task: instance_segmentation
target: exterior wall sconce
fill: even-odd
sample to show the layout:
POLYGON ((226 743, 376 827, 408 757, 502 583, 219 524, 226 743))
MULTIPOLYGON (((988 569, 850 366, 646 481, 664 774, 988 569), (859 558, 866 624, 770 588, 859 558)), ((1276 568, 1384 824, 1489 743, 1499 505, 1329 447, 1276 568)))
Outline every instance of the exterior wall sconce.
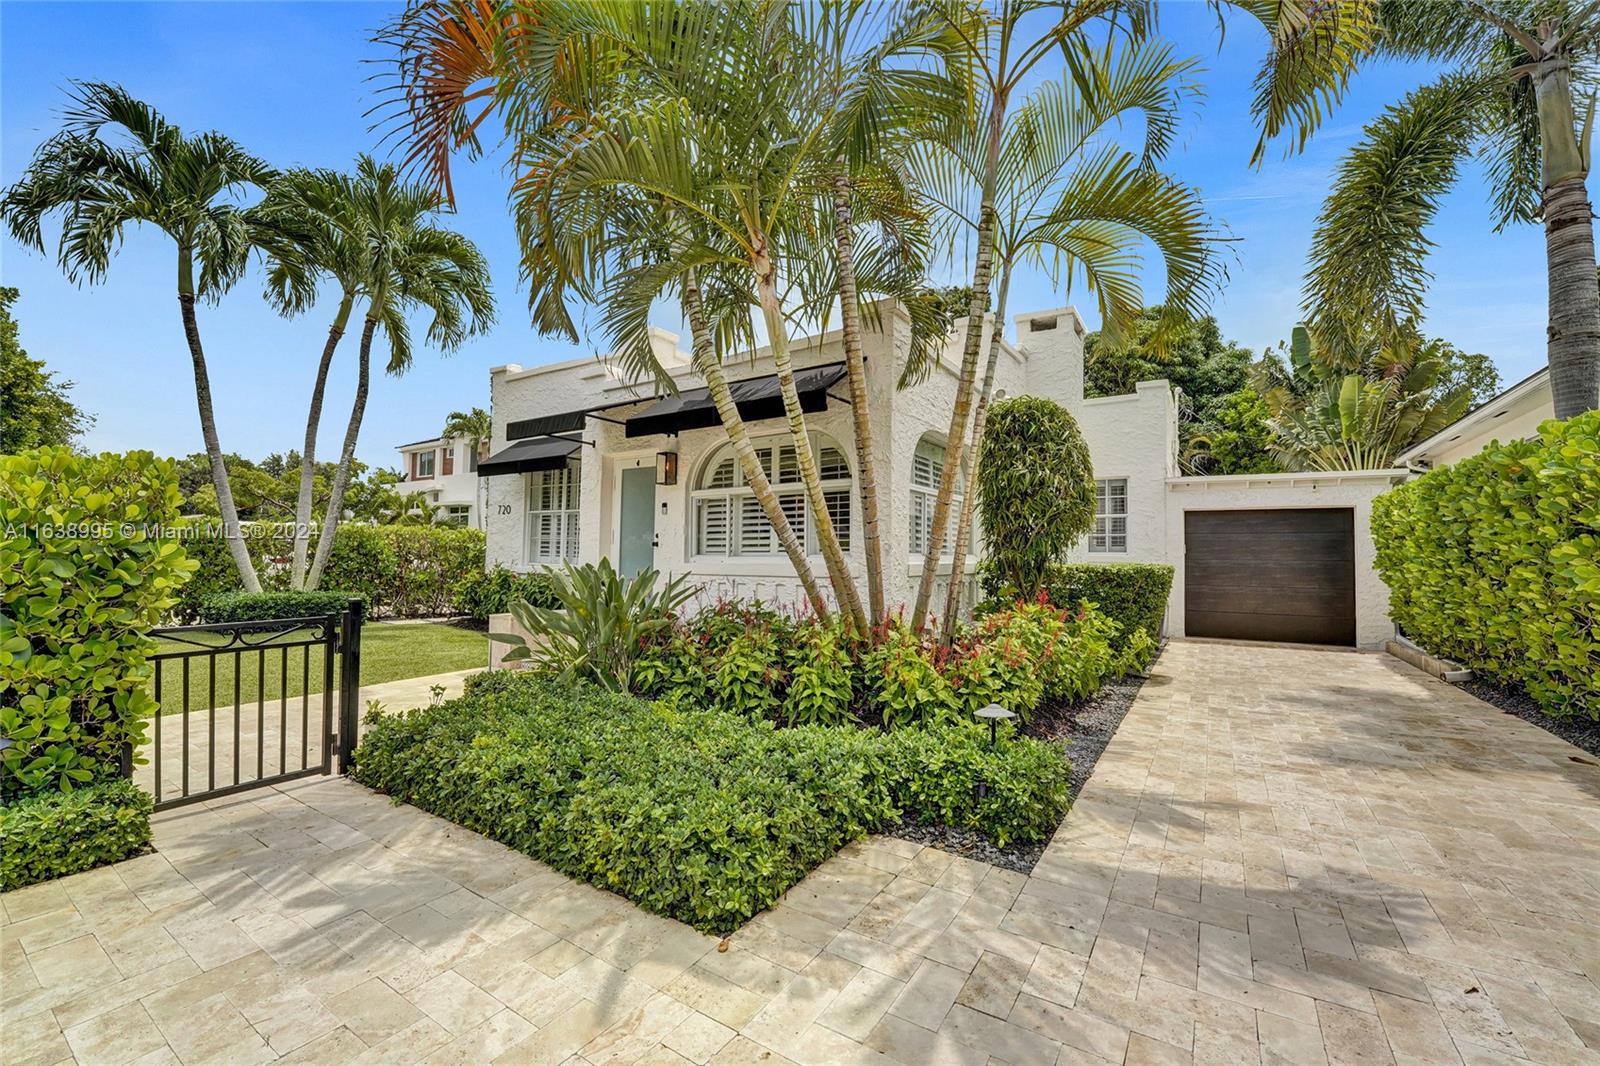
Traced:
POLYGON ((658 452, 656 456, 656 484, 663 486, 672 486, 677 484, 678 476, 678 462, 679 456, 677 452, 658 452))

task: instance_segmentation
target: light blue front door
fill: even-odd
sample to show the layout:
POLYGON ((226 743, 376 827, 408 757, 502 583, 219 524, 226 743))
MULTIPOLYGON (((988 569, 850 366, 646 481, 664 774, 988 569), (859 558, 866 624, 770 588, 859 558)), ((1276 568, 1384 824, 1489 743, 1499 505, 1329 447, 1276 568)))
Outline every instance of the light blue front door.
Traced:
POLYGON ((655 469, 651 466, 623 469, 621 475, 620 538, 618 568, 623 576, 632 576, 653 565, 655 540, 655 469))

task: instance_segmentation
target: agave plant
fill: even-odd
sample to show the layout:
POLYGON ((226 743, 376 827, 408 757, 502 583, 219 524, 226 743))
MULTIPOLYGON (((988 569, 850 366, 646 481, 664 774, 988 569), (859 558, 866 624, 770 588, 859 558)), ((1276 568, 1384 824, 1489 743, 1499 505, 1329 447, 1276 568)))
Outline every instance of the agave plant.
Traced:
POLYGON ((694 595, 698 587, 688 585, 689 574, 679 575, 658 586, 660 572, 649 568, 632 577, 621 576, 606 558, 597 563, 549 569, 549 590, 560 602, 560 608, 536 608, 520 597, 509 605, 512 614, 534 643, 517 634, 489 633, 491 639, 511 646, 502 663, 530 662, 534 669, 555 673, 565 679, 588 679, 611 691, 629 690, 635 661, 651 637, 670 625, 672 613, 694 595))

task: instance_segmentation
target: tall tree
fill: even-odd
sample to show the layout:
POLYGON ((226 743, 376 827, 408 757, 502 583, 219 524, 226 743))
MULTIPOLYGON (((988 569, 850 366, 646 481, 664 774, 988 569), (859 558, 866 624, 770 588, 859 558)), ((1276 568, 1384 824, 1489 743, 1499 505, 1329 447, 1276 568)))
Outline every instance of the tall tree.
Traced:
MULTIPOLYGON (((1144 307, 1139 278, 1142 244, 1153 243, 1166 268, 1167 294, 1152 343, 1202 310, 1220 274, 1213 227, 1195 192, 1156 169, 1172 142, 1184 100, 1192 94, 1192 62, 1177 59, 1166 44, 1137 40, 1093 45, 1076 35, 1062 44, 1065 74, 1038 86, 1000 120, 997 168, 989 175, 990 129, 971 123, 959 134, 924 144, 914 167, 950 231, 982 234, 986 222, 993 260, 996 300, 989 324, 988 346, 969 435, 953 416, 950 440, 960 461, 946 463, 944 474, 964 484, 981 446, 1004 330, 1007 297, 1016 267, 1035 264, 1067 287, 1080 274, 1097 297, 1107 337, 1115 343, 1132 337, 1144 307), (1130 118, 1136 118, 1144 139, 1134 150, 1119 142, 1116 128, 1130 118)), ((941 641, 951 641, 959 614, 975 493, 962 491, 941 628, 941 641)), ((929 545, 917 602, 922 607, 946 542, 938 532, 929 545)))
POLYGON ((42 144, 20 180, 0 196, 0 216, 18 243, 43 251, 43 219, 59 212, 63 223, 57 247, 57 262, 72 281, 102 281, 129 225, 150 225, 164 232, 176 245, 176 287, 181 318, 192 363, 199 419, 228 546, 246 591, 260 592, 260 585, 244 541, 218 435, 208 369, 195 309, 197 299, 215 303, 244 273, 255 234, 248 212, 235 201, 242 192, 265 187, 273 175, 270 168, 231 139, 213 131, 190 136, 115 84, 75 83, 62 131, 42 144))
POLYGON ((1593 210, 1587 192, 1600 40, 1600 6, 1583 0, 1467 0, 1446 4, 1373 0, 1378 27, 1375 55, 1446 64, 1448 73, 1413 91, 1366 127, 1364 139, 1347 155, 1319 217, 1303 299, 1309 322, 1333 351, 1354 350, 1370 323, 1392 331, 1422 315, 1429 280, 1427 230, 1444 195, 1455 185, 1464 158, 1474 154, 1485 160, 1497 230, 1515 223, 1542 222, 1545 234, 1548 299, 1547 353, 1556 417, 1569 418, 1600 404, 1600 294, 1596 291, 1593 210), (1574 101, 1587 100, 1581 120, 1574 101))
POLYGON ((0 454, 13 454, 24 450, 46 446, 70 446, 93 424, 94 418, 84 412, 67 396, 74 384, 69 381, 58 381, 43 361, 30 358, 21 346, 17 323, 10 310, 19 297, 18 289, 0 286, 0 454))
POLYGON ((361 155, 353 175, 325 170, 310 172, 278 190, 283 198, 274 209, 298 219, 297 230, 323 235, 316 247, 339 247, 344 251, 334 259, 311 258, 297 265, 315 273, 342 271, 339 284, 354 283, 352 301, 366 305, 358 355, 357 386, 337 466, 304 587, 315 589, 325 568, 340 518, 370 386, 371 351, 380 329, 389 348, 388 373, 402 375, 412 364, 412 351, 408 315, 425 312, 432 315, 426 333, 428 342, 448 352, 492 323, 494 310, 487 262, 470 240, 434 222, 442 207, 438 193, 424 184, 403 180, 396 167, 361 155))

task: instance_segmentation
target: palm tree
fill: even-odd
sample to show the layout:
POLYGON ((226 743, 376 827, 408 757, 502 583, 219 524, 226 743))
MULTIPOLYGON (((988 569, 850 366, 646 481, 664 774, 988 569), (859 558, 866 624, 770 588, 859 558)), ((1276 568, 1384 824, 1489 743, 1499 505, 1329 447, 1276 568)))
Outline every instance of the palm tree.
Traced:
MULTIPOLYGON (((467 442, 480 463, 485 457, 492 437, 492 419, 489 412, 479 407, 474 407, 466 411, 455 411, 450 413, 445 422, 442 432, 443 437, 452 441, 463 440, 467 442)), ((480 494, 475 487, 475 493, 480 529, 485 527, 485 508, 480 494)))
POLYGON ((1600 295, 1597 291, 1592 208, 1586 190, 1600 39, 1600 5, 1562 0, 1465 0, 1447 5, 1381 0, 1374 6, 1379 33, 1372 51, 1378 56, 1448 63, 1449 72, 1412 92, 1366 127, 1364 139, 1346 158, 1318 221, 1304 295, 1310 322, 1333 349, 1353 348, 1369 323, 1391 331, 1422 314, 1428 281, 1426 231, 1442 198, 1454 186, 1462 160, 1472 153, 1486 160, 1497 230, 1515 222, 1544 222, 1548 284, 1547 353, 1556 417, 1569 418, 1600 404, 1600 295), (1591 98, 1580 130, 1574 96, 1591 98))
POLYGON ((247 210, 234 201, 241 192, 265 186, 273 177, 270 167, 216 131, 187 136, 152 108, 111 83, 75 83, 63 129, 39 148, 23 176, 0 197, 0 215, 16 241, 43 252, 42 221, 58 211, 64 219, 56 253, 59 265, 72 281, 101 282, 130 225, 154 225, 177 244, 177 296, 194 375, 198 413, 226 541, 246 591, 261 591, 244 539, 218 436, 208 370, 195 311, 196 298, 215 303, 243 274, 256 234, 247 210))
MULTIPOLYGON (((1121 0, 1090 0, 1058 6, 1033 0, 930 0, 930 6, 962 43, 975 89, 971 96, 976 109, 970 123, 977 132, 972 149, 977 195, 970 222, 975 238, 965 341, 946 445, 963 455, 994 273, 1003 141, 1012 98, 1048 56, 1082 54, 1091 40, 1140 40, 1148 33, 1155 11, 1154 2, 1126 3, 1121 0), (1054 21, 1040 26, 1044 14, 1053 14, 1054 21), (1040 30, 1029 37, 1024 26, 1040 30)), ((1269 34, 1270 48, 1257 79, 1252 111, 1263 132, 1254 157, 1259 158, 1267 141, 1295 129, 1301 144, 1341 93, 1350 72, 1367 45, 1366 0, 1282 0, 1268 5, 1240 0, 1235 6, 1260 22, 1269 34)), ((932 528, 912 616, 913 627, 924 625, 957 484, 959 463, 944 465, 932 516, 932 528)))
POLYGON ((438 194, 426 186, 403 180, 395 167, 361 155, 353 175, 324 170, 305 173, 283 188, 275 209, 298 219, 298 231, 320 234, 316 247, 342 249, 341 256, 298 264, 310 271, 334 273, 340 284, 354 280, 354 299, 367 304, 360 342, 356 393, 305 587, 316 588, 331 551, 368 396, 372 342, 381 328, 389 347, 388 373, 402 375, 413 361, 407 316, 420 310, 432 313, 426 336, 429 342, 448 352, 493 323, 493 306, 487 263, 470 240, 431 222, 441 207, 438 194))
MULTIPOLYGON (((1001 165, 994 183, 993 242, 998 281, 987 356, 969 437, 960 453, 958 476, 964 483, 981 447, 1004 328, 1007 297, 1017 263, 1033 263, 1069 284, 1080 271, 1097 298, 1108 344, 1130 336, 1143 312, 1139 249, 1146 240, 1156 247, 1166 266, 1167 294, 1159 328, 1171 328, 1200 313, 1219 277, 1215 232, 1194 191, 1155 170, 1173 139, 1182 101, 1194 91, 1187 79, 1195 64, 1175 59, 1165 44, 1132 42, 1123 47, 1070 45, 1063 79, 1039 85, 1007 119, 1001 135, 1001 165), (1119 145, 1110 132, 1129 116, 1140 118, 1145 141, 1137 154, 1119 145)), ((914 158, 915 172, 951 233, 975 229, 982 209, 974 200, 984 162, 984 131, 970 126, 958 135, 924 143, 914 158)), ((959 614, 975 493, 963 492, 954 538, 954 554, 942 622, 941 640, 949 643, 959 614)))

